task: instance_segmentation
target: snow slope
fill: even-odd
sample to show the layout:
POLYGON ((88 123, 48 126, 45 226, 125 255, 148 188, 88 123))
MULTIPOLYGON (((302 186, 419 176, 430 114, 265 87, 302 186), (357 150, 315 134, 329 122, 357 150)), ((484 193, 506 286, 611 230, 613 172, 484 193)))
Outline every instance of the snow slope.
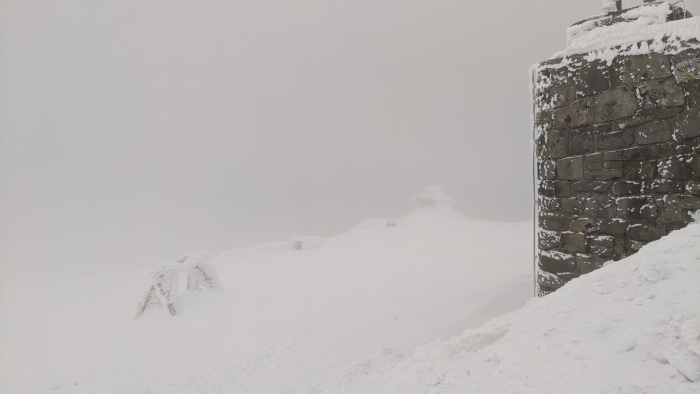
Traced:
POLYGON ((142 272, 30 281, 5 281, 0 287, 0 393, 218 393, 276 393, 309 390, 309 384, 332 372, 373 365, 411 353, 415 347, 440 337, 447 338, 524 305, 532 297, 531 238, 532 223, 501 223, 469 220, 446 205, 420 209, 386 227, 387 220, 368 221, 347 233, 324 241, 317 250, 290 250, 280 242, 225 253, 213 261, 226 290, 181 293, 176 304, 180 314, 173 318, 160 309, 149 309, 139 320, 132 320, 137 304, 149 286, 142 272))
POLYGON ((635 255, 573 280, 557 292, 540 299, 532 299, 525 308, 490 321, 485 325, 444 341, 436 341, 418 348, 406 358, 388 357, 380 363, 354 367, 314 383, 312 393, 534 393, 538 394, 555 393, 683 394, 700 393, 700 222, 700 216, 696 215, 696 222, 644 247, 635 255))

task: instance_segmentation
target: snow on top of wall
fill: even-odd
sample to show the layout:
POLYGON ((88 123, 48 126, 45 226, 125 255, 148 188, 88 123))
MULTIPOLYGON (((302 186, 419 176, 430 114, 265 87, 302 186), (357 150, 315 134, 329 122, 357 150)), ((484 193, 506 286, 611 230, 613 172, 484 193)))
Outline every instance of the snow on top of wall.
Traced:
POLYGON ((627 55, 642 54, 653 52, 669 54, 674 54, 690 47, 700 47, 700 17, 689 18, 670 22, 666 22, 668 16, 672 11, 671 6, 667 1, 656 5, 635 8, 619 15, 621 21, 607 26, 600 26, 600 19, 592 19, 572 26, 567 29, 567 48, 554 54, 551 58, 560 58, 577 54, 592 52, 593 58, 587 60, 602 59, 611 62, 614 57, 623 54, 627 55))
POLYGON ((447 340, 439 340, 420 347, 407 357, 379 355, 311 387, 312 392, 335 393, 523 393, 700 393, 700 222, 700 215, 695 215, 696 222, 644 247, 636 254, 574 280, 556 292, 540 299, 533 299, 522 309, 495 319, 483 326, 447 340))

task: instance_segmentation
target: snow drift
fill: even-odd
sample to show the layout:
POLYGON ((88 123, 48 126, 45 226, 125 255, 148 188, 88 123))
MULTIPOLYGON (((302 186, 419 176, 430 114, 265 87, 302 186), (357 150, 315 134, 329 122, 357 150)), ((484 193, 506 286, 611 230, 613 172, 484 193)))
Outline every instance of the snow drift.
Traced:
POLYGON ((700 222, 697 214, 694 223, 644 247, 634 255, 574 280, 553 294, 530 301, 525 308, 495 319, 481 327, 444 341, 436 341, 418 348, 408 357, 386 357, 375 364, 360 365, 312 385, 313 392, 334 393, 633 393, 665 394, 700 393, 700 222))
POLYGON ((87 277, 5 281, 0 288, 0 392, 16 394, 33 393, 120 393, 135 394, 308 392, 310 383, 333 371, 410 353, 415 347, 440 337, 446 338, 525 305, 533 293, 531 257, 532 245, 532 223, 498 223, 467 219, 443 201, 392 221, 396 225, 388 228, 386 219, 369 221, 343 235, 322 240, 306 237, 302 240, 314 249, 293 250, 289 242, 277 242, 225 253, 212 261, 225 290, 179 293, 175 303, 178 313, 174 318, 161 308, 148 309, 138 320, 132 320, 138 302, 151 284, 142 272, 114 273, 87 277))

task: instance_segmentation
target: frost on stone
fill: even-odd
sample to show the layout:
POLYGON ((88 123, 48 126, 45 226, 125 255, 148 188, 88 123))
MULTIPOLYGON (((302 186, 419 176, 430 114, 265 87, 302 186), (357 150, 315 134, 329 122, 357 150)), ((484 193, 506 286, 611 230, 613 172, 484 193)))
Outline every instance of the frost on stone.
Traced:
POLYGON ((212 256, 205 252, 195 252, 184 256, 175 262, 161 263, 146 272, 152 286, 145 294, 143 300, 139 303, 136 318, 140 317, 146 310, 156 307, 163 307, 172 317, 178 313, 174 305, 178 291, 178 285, 180 281, 180 275, 187 275, 187 290, 198 290, 205 289, 212 290, 223 289, 214 267, 207 262, 212 256))

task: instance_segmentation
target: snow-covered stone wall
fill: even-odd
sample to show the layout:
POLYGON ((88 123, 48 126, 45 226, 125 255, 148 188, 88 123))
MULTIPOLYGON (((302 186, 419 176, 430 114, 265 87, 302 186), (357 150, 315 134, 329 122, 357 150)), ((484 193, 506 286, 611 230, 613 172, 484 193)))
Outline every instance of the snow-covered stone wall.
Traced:
POLYGON ((647 243, 685 226, 691 221, 688 211, 700 208, 700 51, 697 38, 673 34, 674 26, 692 32, 699 24, 698 17, 652 26, 662 33, 668 24, 668 34, 635 42, 600 45, 584 53, 559 53, 560 57, 539 63, 532 68, 536 169, 536 264, 538 296, 545 295, 559 288, 571 279, 601 267, 605 261, 621 259, 634 253, 647 243))

